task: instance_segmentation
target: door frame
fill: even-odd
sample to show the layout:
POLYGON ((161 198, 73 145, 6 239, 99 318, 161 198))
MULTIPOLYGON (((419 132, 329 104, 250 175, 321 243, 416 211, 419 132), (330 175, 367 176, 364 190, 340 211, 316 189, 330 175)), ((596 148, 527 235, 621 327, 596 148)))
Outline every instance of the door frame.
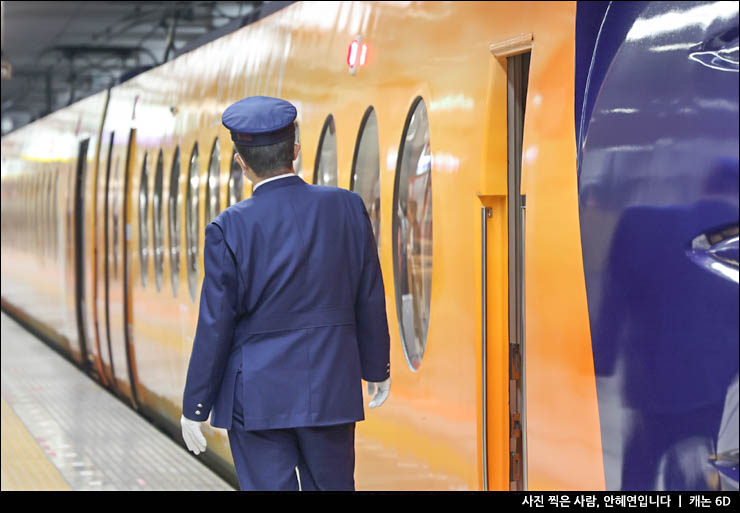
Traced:
POLYGON ((521 202, 521 156, 523 133, 523 104, 518 121, 511 116, 513 109, 510 94, 510 58, 532 52, 533 34, 526 34, 490 45, 489 82, 487 97, 488 119, 485 127, 487 146, 484 150, 478 197, 481 203, 481 333, 480 460, 482 489, 511 490, 512 461, 520 463, 521 478, 515 488, 526 490, 526 426, 525 389, 515 391, 518 395, 517 405, 522 405, 515 418, 510 411, 512 400, 510 388, 512 373, 517 375, 521 385, 525 387, 525 375, 523 343, 524 338, 523 293, 524 272, 523 267, 524 220, 521 202), (512 242, 515 255, 512 273, 520 275, 518 294, 515 279, 514 294, 510 294, 510 235, 512 231, 519 234, 512 242), (522 440, 517 461, 511 453, 510 446, 517 445, 516 439, 522 440), (517 345, 512 344, 510 333, 517 339, 517 345), (511 314, 516 318, 512 329, 511 314), (518 213, 514 216, 510 214, 511 209, 518 213), (516 198, 510 206, 511 197, 516 198))

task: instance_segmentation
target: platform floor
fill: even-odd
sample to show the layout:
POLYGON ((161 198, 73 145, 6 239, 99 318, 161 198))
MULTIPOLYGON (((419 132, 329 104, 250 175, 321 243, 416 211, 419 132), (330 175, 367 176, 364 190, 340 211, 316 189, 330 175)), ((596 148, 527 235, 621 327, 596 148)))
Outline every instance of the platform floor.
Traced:
POLYGON ((34 336, 3 312, 0 321, 2 421, 2 490, 234 490, 231 486, 184 449, 34 336))

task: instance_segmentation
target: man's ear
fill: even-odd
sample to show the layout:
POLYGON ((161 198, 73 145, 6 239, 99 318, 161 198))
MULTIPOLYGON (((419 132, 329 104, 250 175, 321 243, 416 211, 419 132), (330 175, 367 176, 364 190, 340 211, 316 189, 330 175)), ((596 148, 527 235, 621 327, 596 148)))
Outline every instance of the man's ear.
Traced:
POLYGON ((300 151, 301 147, 299 143, 295 143, 294 146, 294 156, 293 160, 296 160, 300 151))
POLYGON ((246 173, 246 170, 247 166, 240 154, 237 152, 235 152, 234 157, 235 162, 239 165, 244 173, 246 173))

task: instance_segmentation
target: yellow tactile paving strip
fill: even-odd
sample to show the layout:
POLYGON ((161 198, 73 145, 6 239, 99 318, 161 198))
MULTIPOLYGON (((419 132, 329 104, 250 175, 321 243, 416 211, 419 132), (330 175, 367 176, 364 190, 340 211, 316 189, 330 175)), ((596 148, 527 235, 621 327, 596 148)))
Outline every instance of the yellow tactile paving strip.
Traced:
POLYGON ((26 428, 14 412, 1 397, 1 469, 0 490, 5 491, 67 491, 71 489, 69 485, 56 468, 48 459, 26 428))

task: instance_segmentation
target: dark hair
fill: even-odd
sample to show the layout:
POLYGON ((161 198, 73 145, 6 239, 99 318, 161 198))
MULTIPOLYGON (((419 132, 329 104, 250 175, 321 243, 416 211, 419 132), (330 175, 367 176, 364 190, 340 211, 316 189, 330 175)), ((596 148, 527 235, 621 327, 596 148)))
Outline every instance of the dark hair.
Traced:
POLYGON ((259 178, 266 178, 281 172, 293 169, 292 165, 294 153, 294 139, 290 138, 275 144, 264 146, 256 146, 252 147, 239 144, 235 144, 237 150, 246 163, 254 172, 259 178))

